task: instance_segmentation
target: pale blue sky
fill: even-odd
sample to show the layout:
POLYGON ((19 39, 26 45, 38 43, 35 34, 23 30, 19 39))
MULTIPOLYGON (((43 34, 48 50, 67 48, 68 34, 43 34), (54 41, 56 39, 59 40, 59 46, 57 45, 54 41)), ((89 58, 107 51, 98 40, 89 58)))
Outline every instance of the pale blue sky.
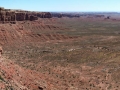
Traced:
POLYGON ((91 12, 89 11, 107 11, 116 12, 120 12, 120 0, 0 0, 0 6, 3 7, 10 9, 21 9, 25 10, 38 11, 83 11, 81 12, 86 11, 87 13, 87 11, 91 12))

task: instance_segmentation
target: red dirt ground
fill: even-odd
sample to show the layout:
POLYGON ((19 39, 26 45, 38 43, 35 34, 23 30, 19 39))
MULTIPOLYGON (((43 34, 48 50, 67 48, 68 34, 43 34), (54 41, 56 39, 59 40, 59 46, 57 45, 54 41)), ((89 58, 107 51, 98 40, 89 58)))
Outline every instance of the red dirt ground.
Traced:
MULTIPOLYGON (((22 66, 18 64, 13 60, 8 59, 3 55, 0 59, 0 90, 118 90, 120 89, 119 82, 117 82, 113 80, 110 72, 110 68, 106 68, 106 64, 108 64, 108 62, 105 62, 101 65, 91 66, 84 63, 77 65, 70 63, 66 64, 66 67, 62 66, 56 62, 53 63, 52 61, 48 63, 47 61, 41 61, 41 60, 36 64, 35 65, 34 69, 27 68, 22 66)), ((0 24, 0 44, 4 49, 6 45, 10 48, 12 46, 15 48, 14 46, 19 47, 21 48, 22 44, 25 44, 31 42, 35 44, 39 42, 40 43, 53 42, 51 43, 66 42, 71 42, 75 40, 84 41, 89 38, 89 36, 83 37, 81 38, 77 36, 71 36, 63 34, 57 33, 57 31, 65 30, 69 30, 66 28, 60 27, 54 24, 60 19, 44 19, 46 20, 39 19, 41 20, 30 22, 27 21, 23 22, 17 22, 17 24, 0 24)), ((109 40, 113 41, 116 37, 109 36, 107 37, 101 37, 100 41, 109 41, 109 40)), ((27 65, 34 66, 34 63, 32 63, 26 60, 27 64, 27 65)), ((109 61, 110 62, 114 59, 110 59, 109 61)), ((73 49, 68 50, 72 52, 73 49)), ((34 58, 33 61, 37 61, 34 58)), ((24 50, 24 49, 25 48, 21 49, 24 50)), ((41 45, 43 44, 38 44, 41 45)), ((23 61, 25 60, 24 58, 23 61)))

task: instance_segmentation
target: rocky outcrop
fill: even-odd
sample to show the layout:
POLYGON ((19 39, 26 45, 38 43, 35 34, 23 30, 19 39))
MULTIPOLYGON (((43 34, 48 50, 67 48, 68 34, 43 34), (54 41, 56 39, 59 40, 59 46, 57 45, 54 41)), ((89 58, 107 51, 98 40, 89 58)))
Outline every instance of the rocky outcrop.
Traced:
POLYGON ((52 13, 52 16, 55 17, 62 18, 62 14, 60 13, 52 13))
POLYGON ((61 18, 64 17, 70 17, 68 18, 78 17, 79 19, 80 15, 81 14, 71 13, 52 13, 52 16, 55 17, 61 18))
POLYGON ((38 18, 35 14, 22 12, 16 12, 16 20, 18 21, 31 20, 29 21, 38 20, 38 18))
POLYGON ((3 53, 3 50, 1 46, 0 47, 0 56, 1 58, 1 54, 3 53))
POLYGON ((25 19, 25 13, 23 12, 17 12, 16 15, 16 20, 19 21, 24 21, 25 19))
POLYGON ((25 16, 25 20, 31 20, 29 21, 38 20, 38 18, 37 13, 26 13, 25 16))
POLYGON ((14 11, 7 10, 3 8, 0 8, 0 21, 4 23, 7 22, 12 22, 16 21, 16 15, 14 11))
POLYGON ((38 17, 33 15, 30 16, 30 21, 38 20, 38 17))
POLYGON ((42 13, 37 13, 36 16, 40 18, 52 18, 52 14, 49 12, 40 12, 42 13))
POLYGON ((48 13, 44 13, 43 17, 44 16, 43 18, 51 18, 52 17, 51 13, 47 12, 48 13))
POLYGON ((16 23, 16 21, 21 21, 28 20, 33 21, 34 20, 38 20, 38 18, 51 18, 52 17, 51 13, 47 12, 32 12, 28 11, 16 10, 12 10, 8 9, 0 8, 0 22, 3 23, 16 23))

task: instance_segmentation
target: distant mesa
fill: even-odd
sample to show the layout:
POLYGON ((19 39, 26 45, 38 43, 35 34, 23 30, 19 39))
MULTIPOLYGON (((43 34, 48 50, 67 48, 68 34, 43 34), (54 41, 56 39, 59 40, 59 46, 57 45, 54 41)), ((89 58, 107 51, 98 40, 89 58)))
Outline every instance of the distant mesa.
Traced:
POLYGON ((2 7, 0 7, 0 23, 10 23, 15 24, 17 20, 18 21, 22 21, 29 20, 31 21, 38 20, 38 18, 51 18, 52 16, 50 12, 33 12, 29 11, 19 10, 5 9, 2 7))
POLYGON ((79 18, 80 16, 80 14, 72 13, 67 13, 63 12, 65 13, 52 13, 52 16, 55 17, 62 18, 63 17, 67 17, 71 18, 75 17, 79 18))

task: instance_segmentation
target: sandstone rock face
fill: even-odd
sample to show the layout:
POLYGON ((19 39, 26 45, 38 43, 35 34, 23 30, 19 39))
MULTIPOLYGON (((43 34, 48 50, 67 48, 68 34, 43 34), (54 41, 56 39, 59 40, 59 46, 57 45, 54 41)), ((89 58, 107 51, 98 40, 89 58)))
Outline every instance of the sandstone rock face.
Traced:
POLYGON ((5 10, 2 8, 0 8, 0 21, 4 23, 7 22, 11 22, 16 21, 16 16, 15 12, 7 10, 5 10))
POLYGON ((17 12, 19 13, 16 13, 16 20, 19 21, 24 21, 25 19, 25 13, 21 12, 17 12))
POLYGON ((38 20, 38 17, 36 16, 31 15, 30 17, 30 21, 37 20, 38 20))
POLYGON ((38 16, 36 17, 45 18, 52 18, 52 14, 48 12, 41 12, 43 13, 39 13, 35 14, 38 16))
POLYGON ((21 12, 17 12, 16 15, 16 20, 18 21, 31 20, 29 21, 38 20, 38 18, 36 14, 37 13, 31 13, 21 12))
POLYGON ((27 11, 13 10, 8 9, 0 8, 0 22, 3 23, 14 23, 15 25, 16 21, 21 21, 28 20, 33 21, 34 20, 38 20, 38 16, 40 18, 51 18, 52 17, 51 13, 47 12, 40 12, 42 13, 38 12, 31 12, 27 11))
POLYGON ((46 13, 44 13, 44 18, 51 18, 53 16, 48 12, 46 13))

